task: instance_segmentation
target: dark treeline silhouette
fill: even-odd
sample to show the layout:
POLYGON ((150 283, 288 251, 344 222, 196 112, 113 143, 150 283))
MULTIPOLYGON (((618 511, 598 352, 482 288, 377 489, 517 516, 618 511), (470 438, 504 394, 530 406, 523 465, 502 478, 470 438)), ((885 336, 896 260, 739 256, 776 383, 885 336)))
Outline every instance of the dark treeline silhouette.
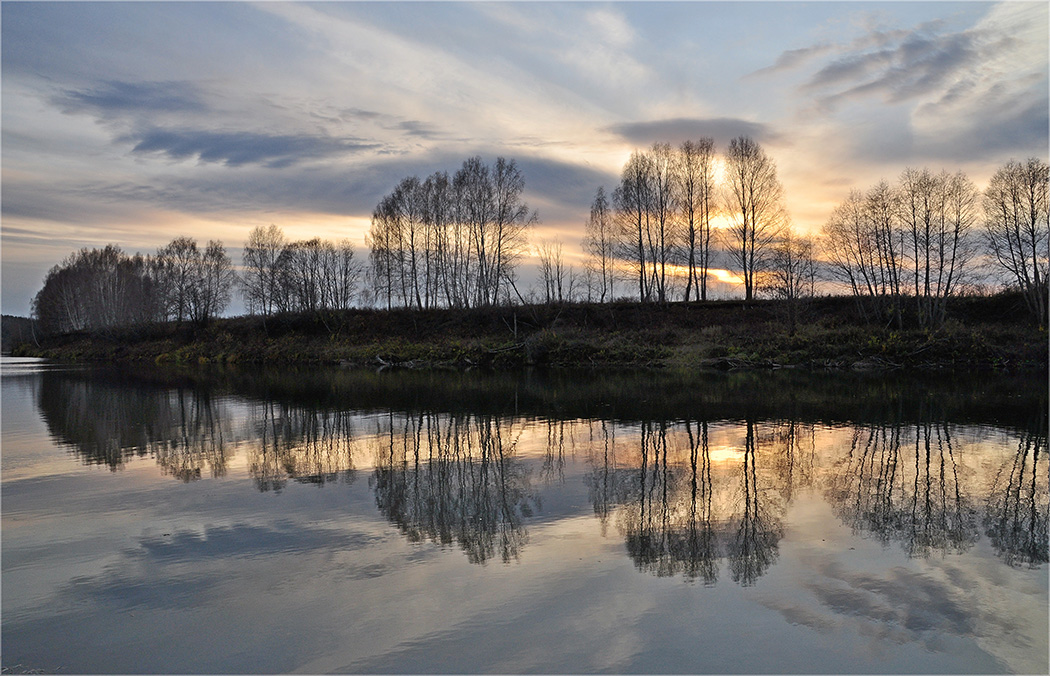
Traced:
POLYGON ((378 508, 412 543, 430 540, 444 547, 459 546, 472 563, 482 563, 497 557, 505 563, 516 559, 529 538, 522 522, 534 513, 536 499, 532 492, 529 468, 516 459, 510 423, 494 416, 444 415, 421 412, 414 415, 388 415, 375 429, 376 467, 370 480, 378 508))
POLYGON ((983 194, 962 172, 933 174, 927 169, 905 169, 895 186, 883 181, 864 192, 854 190, 830 217, 823 230, 824 253, 834 277, 847 285, 862 307, 901 325, 906 301, 913 305, 920 326, 937 326, 945 320, 946 299, 961 292, 974 276, 982 256, 991 260, 986 262, 1006 275, 1006 284, 1023 291, 1034 319, 1045 326, 1047 267, 1050 263, 1050 216, 1047 193, 1050 169, 1046 163, 1032 157, 1024 163, 1012 162, 999 169, 983 194))
POLYGON ((525 179, 515 161, 500 157, 490 165, 473 156, 459 170, 403 179, 377 203, 365 241, 370 254, 364 267, 349 240, 287 240, 278 225, 253 228, 245 242, 241 276, 236 274, 221 242, 211 241, 201 249, 193 239, 179 236, 152 256, 126 255, 115 245, 76 252, 49 272, 32 306, 42 332, 99 331, 163 321, 205 323, 225 310, 238 283, 249 315, 338 311, 361 305, 388 308, 478 307, 533 302, 614 301, 618 285, 641 302, 708 300, 713 274, 737 276, 746 301, 761 296, 785 299, 791 334, 798 323, 800 301, 821 289, 851 293, 867 321, 934 329, 945 323, 949 298, 999 286, 1020 291, 1034 320, 1045 326, 1050 272, 1050 209, 1048 205, 1049 165, 1037 158, 1002 165, 982 193, 964 174, 906 168, 893 186, 884 180, 865 191, 853 190, 828 219, 818 240, 800 235, 791 226, 774 160, 757 141, 744 136, 732 139, 721 155, 709 137, 673 146, 662 142, 631 154, 612 193, 597 187, 581 244, 586 259, 582 276, 566 262, 560 240, 529 243, 528 234, 538 219, 524 201, 525 179), (532 250, 540 272, 537 287, 518 289, 518 267, 532 250))
POLYGON ((472 157, 453 175, 440 171, 422 180, 416 177, 404 178, 375 208, 367 240, 371 258, 370 281, 376 304, 387 307, 477 307, 513 301, 512 292, 516 295, 515 269, 527 248, 527 231, 537 219, 523 200, 525 181, 514 160, 499 157, 491 167, 479 157, 472 157))
POLYGON ((286 312, 313 312, 348 309, 355 306, 361 272, 352 244, 346 239, 336 242, 317 238, 299 241, 288 241, 280 228, 272 223, 269 227, 258 226, 250 232, 243 254, 243 271, 240 279, 246 312, 265 316, 286 312))
POLYGON ((63 333, 77 331, 105 332, 113 329, 165 321, 205 323, 222 313, 228 304, 235 277, 230 260, 221 242, 211 240, 205 249, 199 249, 195 240, 181 236, 157 251, 155 256, 128 255, 113 244, 100 249, 82 249, 51 269, 33 302, 33 313, 44 333, 63 333))

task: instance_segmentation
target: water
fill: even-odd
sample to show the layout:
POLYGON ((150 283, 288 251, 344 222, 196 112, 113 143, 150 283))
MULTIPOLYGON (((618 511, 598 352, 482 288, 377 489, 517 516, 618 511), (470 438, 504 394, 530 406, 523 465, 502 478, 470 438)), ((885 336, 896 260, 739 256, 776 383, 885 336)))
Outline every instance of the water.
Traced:
POLYGON ((1046 673, 1048 669, 1047 525, 1050 508, 1045 377, 900 376, 789 372, 686 376, 663 373, 513 375, 265 369, 172 371, 73 368, 5 359, 2 383, 2 665, 10 672, 106 673, 447 672, 552 673, 1046 673))

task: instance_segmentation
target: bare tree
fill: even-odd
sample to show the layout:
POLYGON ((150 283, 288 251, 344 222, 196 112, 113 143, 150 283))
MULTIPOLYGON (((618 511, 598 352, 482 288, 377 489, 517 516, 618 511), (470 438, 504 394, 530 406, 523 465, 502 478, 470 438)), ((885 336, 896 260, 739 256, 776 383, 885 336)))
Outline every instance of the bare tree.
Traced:
POLYGON ((782 300, 787 307, 790 335, 794 335, 797 327, 798 307, 801 299, 813 296, 815 287, 816 273, 813 241, 787 230, 782 238, 773 246, 769 268, 764 280, 767 289, 771 296, 782 300))
POLYGON ((1030 158, 1024 162, 1009 162, 997 171, 984 193, 984 232, 985 240, 995 262, 1022 291, 1029 309, 1041 327, 1047 325, 1047 287, 1050 274, 1050 209, 1048 205, 1048 183, 1050 179, 1050 169, 1046 163, 1036 158, 1030 158))
POLYGON ((909 272, 913 282, 912 290, 916 299, 919 321, 922 326, 938 325, 944 320, 945 302, 956 290, 973 251, 970 239, 970 230, 977 217, 977 191, 961 172, 951 176, 946 171, 935 177, 927 169, 917 170, 909 168, 902 173, 898 195, 898 211, 904 234, 906 259, 910 267, 909 272))
POLYGON ((613 200, 619 221, 620 241, 620 257, 636 266, 638 283, 639 300, 644 302, 652 299, 652 281, 647 273, 649 261, 647 242, 651 239, 651 218, 653 201, 655 168, 648 154, 635 151, 630 157, 622 171, 620 185, 613 191, 613 200))
POLYGON ((524 179, 515 162, 501 157, 490 168, 478 156, 467 160, 450 181, 447 173, 439 172, 422 181, 414 177, 404 179, 375 209, 367 241, 370 248, 372 288, 377 300, 391 307, 395 304, 420 308, 433 307, 443 303, 450 306, 475 306, 495 304, 507 298, 514 287, 515 269, 527 249, 527 231, 537 220, 523 199, 524 179))
POLYGON ((614 297, 615 275, 615 253, 616 239, 610 206, 603 187, 599 186, 591 206, 590 216, 586 226, 586 236, 583 243, 584 250, 590 257, 587 270, 593 282, 590 286, 598 297, 598 302, 603 303, 614 297))
POLYGON ((287 242, 279 226, 272 224, 266 227, 256 226, 250 233, 244 247, 243 256, 242 292, 248 312, 254 314, 270 315, 276 311, 279 292, 279 258, 287 242))
POLYGON ((196 241, 184 236, 176 238, 156 252, 159 263, 157 270, 159 274, 158 282, 165 305, 165 316, 180 324, 192 317, 193 301, 199 279, 201 253, 198 248, 196 241))
POLYGON ((650 151, 653 169, 652 178, 652 223, 654 227, 648 233, 650 256, 653 266, 651 273, 656 291, 657 301, 662 303, 669 300, 669 292, 668 268, 672 264, 671 257, 672 246, 677 237, 675 217, 677 185, 678 181, 675 152, 669 144, 658 143, 653 145, 650 151))
POLYGON ((191 299, 191 317, 197 324, 204 324, 224 311, 230 300, 232 288, 236 279, 231 260, 227 254, 221 241, 210 240, 199 260, 195 274, 197 280, 193 287, 191 299))
POLYGON ((537 253, 540 263, 541 280, 544 288, 544 297, 547 304, 567 302, 574 300, 577 289, 577 275, 572 266, 566 264, 562 251, 562 243, 555 241, 543 241, 537 248, 537 253))
POLYGON ((712 230, 711 223, 714 214, 716 185, 714 173, 715 146, 711 138, 705 137, 695 141, 685 141, 677 153, 677 202, 680 213, 687 277, 684 299, 687 303, 693 295, 700 300, 707 300, 707 281, 712 230))
POLYGON ((751 300, 754 296, 756 276, 762 269, 768 255, 770 245, 776 240, 784 220, 784 211, 781 203, 782 187, 776 175, 776 166, 757 142, 746 136, 735 138, 731 141, 726 155, 728 188, 727 211, 735 221, 728 231, 730 237, 729 248, 743 275, 745 288, 745 300, 751 300))
POLYGON ((71 255, 50 270, 41 289, 33 300, 33 312, 45 334, 84 330, 103 331, 118 327, 147 323, 157 318, 159 312, 155 284, 147 262, 141 255, 127 256, 116 245, 109 245, 101 249, 84 249, 71 255))

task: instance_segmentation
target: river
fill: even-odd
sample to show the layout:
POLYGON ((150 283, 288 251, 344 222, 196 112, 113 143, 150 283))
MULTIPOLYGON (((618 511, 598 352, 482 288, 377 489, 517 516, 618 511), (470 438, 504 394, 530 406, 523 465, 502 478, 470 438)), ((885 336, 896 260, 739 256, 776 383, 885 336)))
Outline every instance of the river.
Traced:
POLYGON ((952 374, 905 375, 794 371, 686 374, 655 371, 482 373, 239 368, 186 369, 73 367, 5 357, 2 374, 2 649, 7 673, 1048 673, 1048 515, 1050 503, 1046 375, 952 374))

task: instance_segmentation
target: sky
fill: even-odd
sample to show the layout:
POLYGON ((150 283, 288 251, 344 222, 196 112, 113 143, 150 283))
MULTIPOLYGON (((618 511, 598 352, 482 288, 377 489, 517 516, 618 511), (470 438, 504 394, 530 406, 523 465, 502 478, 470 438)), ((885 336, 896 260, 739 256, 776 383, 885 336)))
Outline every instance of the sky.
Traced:
POLYGON ((577 263, 590 203, 601 184, 611 191, 631 151, 710 135, 722 150, 734 136, 750 135, 775 159, 792 223, 802 233, 816 233, 849 191, 896 179, 905 167, 962 170, 982 189, 996 169, 1010 159, 1048 158, 1050 4, 1012 0, 1008 2, 855 2, 491 3, 1 2, 0 7, 0 117, 2 311, 26 316, 48 270, 75 250, 115 243, 128 252, 151 253, 177 236, 223 240, 236 263, 250 228, 276 223, 292 238, 351 238, 365 259, 364 238, 374 206, 404 177, 456 170, 470 156, 514 158, 527 181, 525 199, 540 217, 532 241, 560 240, 569 262, 577 263))

